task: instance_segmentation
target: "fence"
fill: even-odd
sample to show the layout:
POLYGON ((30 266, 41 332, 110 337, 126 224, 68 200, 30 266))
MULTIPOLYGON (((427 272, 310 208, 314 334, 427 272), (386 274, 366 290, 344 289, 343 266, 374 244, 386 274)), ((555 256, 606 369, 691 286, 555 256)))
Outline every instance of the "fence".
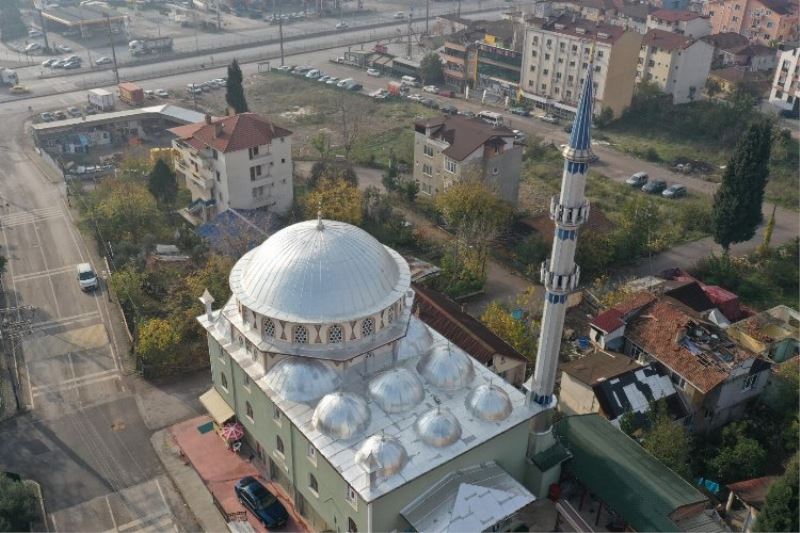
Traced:
POLYGON ((216 496, 213 491, 209 490, 214 504, 226 522, 240 522, 247 521, 246 511, 240 511, 228 513, 223 506, 216 496))

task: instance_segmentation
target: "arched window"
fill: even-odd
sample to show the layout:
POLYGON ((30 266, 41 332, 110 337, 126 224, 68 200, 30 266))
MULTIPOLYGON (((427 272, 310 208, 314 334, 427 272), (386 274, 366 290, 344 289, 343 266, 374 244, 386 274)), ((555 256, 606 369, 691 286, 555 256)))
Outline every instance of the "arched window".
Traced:
POLYGON ((238 335, 238 343, 240 347, 244 347, 245 341, 244 342, 244 337, 240 335, 239 337, 238 335))
POLYGON ((335 324, 329 327, 328 332, 328 343, 343 343, 343 329, 341 325, 335 324))
POLYGON ((282 456, 284 453, 284 444, 282 439, 280 436, 276 436, 276 449, 282 456))
POLYGON ((387 323, 389 324, 393 323, 393 322, 395 318, 395 310, 393 306, 388 308, 387 313, 387 323))
POLYGON ((223 389, 227 390, 228 387, 228 383, 226 375, 223 373, 221 373, 220 376, 220 383, 223 389))
POLYGON ((294 343, 304 344, 308 342, 308 332, 305 326, 299 325, 294 327, 293 334, 293 339, 294 343))
POLYGON ((309 489, 315 493, 317 495, 319 491, 318 484, 316 477, 311 473, 309 473, 309 489))
POLYGON ((246 416, 252 420, 254 417, 253 407, 249 401, 247 401, 246 404, 246 416))
POLYGON ((348 533, 357 533, 357 527, 353 519, 352 518, 348 518, 348 533))
POLYGON ((270 319, 266 319, 264 325, 264 335, 269 338, 273 338, 275 335, 275 326, 274 322, 270 319))
POLYGON ((361 327, 361 333, 362 337, 366 337, 372 335, 374 332, 374 320, 371 318, 367 318, 363 320, 361 327))

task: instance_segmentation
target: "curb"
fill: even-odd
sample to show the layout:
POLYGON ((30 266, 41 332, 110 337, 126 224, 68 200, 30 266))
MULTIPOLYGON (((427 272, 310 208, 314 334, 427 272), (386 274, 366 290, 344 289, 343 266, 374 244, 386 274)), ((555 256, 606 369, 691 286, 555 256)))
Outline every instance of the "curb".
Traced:
POLYGON ((41 522, 44 527, 44 530, 49 533, 50 531, 48 523, 43 494, 40 484, 34 480, 30 479, 26 479, 22 482, 28 485, 33 485, 36 489, 38 497, 39 505, 41 512, 41 522))

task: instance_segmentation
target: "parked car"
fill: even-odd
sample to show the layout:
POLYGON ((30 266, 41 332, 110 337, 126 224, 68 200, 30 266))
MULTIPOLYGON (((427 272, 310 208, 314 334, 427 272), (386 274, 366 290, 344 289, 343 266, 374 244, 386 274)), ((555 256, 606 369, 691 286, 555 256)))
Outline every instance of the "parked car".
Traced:
POLYGON ((652 180, 654 181, 649 181, 640 189, 644 192, 650 194, 658 194, 665 190, 667 186, 665 181, 661 180, 652 180))
POLYGON ((440 111, 446 114, 454 115, 458 114, 458 109, 454 106, 449 104, 445 104, 440 107, 440 111))
POLYGON ((337 23, 335 27, 337 30, 341 30, 349 28, 349 24, 346 24, 348 23, 342 21, 342 22, 337 23))
POLYGON ((82 263, 77 265, 77 275, 80 288, 84 291, 94 290, 98 288, 99 285, 97 276, 90 263, 82 263))
POLYGON ((438 91, 438 87, 434 85, 427 85, 429 86, 425 86, 422 88, 423 92, 431 93, 432 94, 436 94, 438 91))
POLYGON ((400 11, 397 11, 393 16, 393 18, 397 19, 401 19, 405 18, 405 16, 404 12, 400 11))
POLYGON ((516 130, 512 130, 514 134, 514 143, 521 144, 525 144, 527 140, 527 134, 519 130, 514 129, 516 130))
POLYGON ((354 81, 352 78, 346 78, 337 82, 336 86, 340 88, 344 88, 350 83, 354 81))
POLYGON ((15 85, 10 88, 10 93, 13 94, 25 94, 30 92, 30 90, 25 86, 19 85, 15 85))
POLYGON ((45 60, 41 63, 42 68, 43 67, 49 67, 59 59, 55 58, 50 58, 45 60))
POLYGON ((544 122, 552 124, 558 124, 559 120, 559 118, 553 114, 547 113, 548 114, 540 115, 538 118, 544 122))
POLYGON ((322 72, 318 69, 310 69, 305 75, 306 78, 311 79, 318 79, 321 75, 322 77, 322 72))
POLYGON ((372 68, 371 68, 366 71, 367 75, 374 77, 379 77, 381 76, 381 72, 376 69, 372 68))
POLYGON ((283 65, 278 67, 277 66, 276 70, 282 72, 289 72, 296 66, 292 65, 283 65))
POLYGON ((420 101, 421 104, 432 109, 437 109, 439 108, 438 101, 437 103, 434 99, 428 98, 422 98, 420 101))
POLYGON ((417 93, 413 93, 413 94, 406 95, 408 99, 414 101, 420 101, 423 99, 422 95, 421 95, 417 93))
POLYGON ((346 89, 352 91, 359 91, 363 89, 363 85, 359 83, 355 82, 351 82, 351 83, 345 86, 346 89))
POLYGON ((462 111, 459 113, 463 116, 470 118, 475 118, 476 116, 477 115, 473 112, 468 110, 466 111, 462 111))
POLYGON ((42 32, 38 30, 34 29, 30 29, 28 32, 28 36, 32 38, 39 37, 43 36, 42 35, 42 32))
POLYGON ((261 522, 269 529, 282 527, 288 520, 289 515, 285 508, 280 502, 275 495, 270 492, 265 486, 252 476, 248 476, 239 480, 234 487, 235 493, 241 503, 245 507, 261 522))
POLYGON ((69 61, 64 63, 63 68, 67 70, 72 69, 76 69, 81 68, 81 63, 76 61, 69 61))
POLYGON ((63 53, 71 53, 73 49, 68 46, 61 44, 56 44, 55 47, 58 50, 63 53))
POLYGON ((296 75, 305 75, 308 71, 312 69, 314 67, 300 65, 295 67, 294 68, 291 72, 296 75))
POLYGON ((674 184, 662 191, 662 196, 666 198, 670 198, 675 199, 683 197, 687 195, 687 189, 684 185, 674 184))
POLYGON ((644 172, 637 172, 628 178, 625 183, 631 186, 640 188, 646 184, 648 180, 648 175, 644 172))
POLYGON ((568 123, 563 129, 566 133, 570 134, 572 131, 572 123, 568 123))
POLYGON ((156 96, 160 97, 161 98, 165 98, 169 97, 169 93, 167 90, 163 89, 156 89, 154 92, 156 96))
POLYGON ((513 107, 508 110, 512 113, 512 114, 522 116, 529 116, 530 114, 529 110, 527 108, 523 107, 513 107))
POLYGON ((46 122, 51 122, 55 119, 52 113, 48 112, 44 112, 40 114, 40 117, 41 121, 46 122))
POLYGON ((322 75, 316 80, 319 82, 324 83, 328 81, 331 77, 332 76, 326 75, 322 75))
POLYGON ((149 99, 153 99, 155 98, 155 94, 154 90, 148 89, 147 89, 143 91, 145 98, 149 99))
POLYGON ((450 98, 453 98, 455 94, 454 91, 447 89, 440 89, 435 93, 439 96, 450 98))
POLYGON ((103 65, 110 64, 112 63, 112 59, 108 57, 104 56, 102 56, 95 60, 95 64, 98 65, 103 65))
POLYGON ((24 50, 26 53, 30 53, 41 50, 42 49, 42 45, 38 43, 29 43, 29 44, 25 46, 24 50))
POLYGON ((82 114, 81 110, 77 107, 73 106, 71 106, 67 108, 67 112, 70 116, 75 117, 80 117, 82 114))
POLYGON ((61 58, 62 59, 57 59, 49 66, 52 68, 63 68, 64 66, 67 62, 65 59, 61 58))
POLYGON ((68 118, 67 114, 63 111, 57 111, 53 113, 54 118, 57 120, 64 120, 68 118))
POLYGON ((332 76, 325 82, 328 85, 337 85, 340 80, 336 77, 332 76))

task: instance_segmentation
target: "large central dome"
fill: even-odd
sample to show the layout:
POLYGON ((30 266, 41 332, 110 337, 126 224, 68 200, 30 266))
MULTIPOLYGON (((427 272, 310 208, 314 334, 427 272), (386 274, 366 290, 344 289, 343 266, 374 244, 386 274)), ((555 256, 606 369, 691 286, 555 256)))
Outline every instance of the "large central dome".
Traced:
POLYGON ((292 225, 274 234, 263 243, 243 256, 232 269, 230 281, 232 291, 244 306, 268 317, 299 323, 331 322, 362 317, 381 311, 401 298, 409 288, 410 275, 407 263, 397 252, 383 245, 366 232, 350 224, 329 220, 311 220, 292 225))

